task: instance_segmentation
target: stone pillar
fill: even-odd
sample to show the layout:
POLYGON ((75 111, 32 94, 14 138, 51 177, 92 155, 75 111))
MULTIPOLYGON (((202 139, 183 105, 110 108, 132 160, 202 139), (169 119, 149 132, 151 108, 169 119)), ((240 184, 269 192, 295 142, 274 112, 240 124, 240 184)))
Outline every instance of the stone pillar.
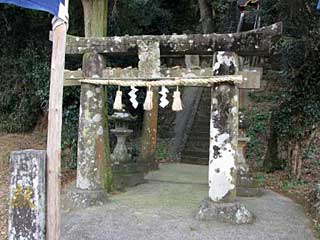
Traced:
MULTIPOLYGON (((253 215, 242 205, 236 201, 237 156, 237 149, 238 127, 238 111, 239 97, 237 87, 231 83, 224 83, 218 84, 212 87, 211 102, 210 135, 209 164, 209 199, 202 202, 198 216, 202 220, 209 220, 213 219, 224 222, 229 222, 235 224, 253 223, 253 215)), ((215 55, 213 71, 215 75, 234 75, 237 71, 237 56, 229 52, 219 52, 215 55)))
MULTIPOLYGON (((159 168, 155 160, 155 156, 157 141, 157 135, 158 113, 158 88, 153 88, 153 109, 150 111, 145 111, 144 116, 143 127, 142 132, 140 154, 141 161, 143 162, 145 172, 159 168)), ((139 66, 139 77, 151 78, 154 77, 160 77, 160 51, 159 42, 153 41, 149 41, 147 42, 140 40, 138 42, 139 66)))
POLYGON ((235 86, 231 84, 222 84, 212 88, 211 112, 210 125, 209 176, 209 196, 211 200, 216 202, 221 201, 231 201, 235 200, 236 194, 236 172, 237 150, 238 116, 238 92, 235 86))
MULTIPOLYGON (((220 84, 215 86, 211 90, 211 107, 210 130, 209 169, 209 196, 212 201, 234 201, 236 196, 236 176, 237 148, 238 126, 238 109, 239 103, 238 94, 238 90, 234 84, 220 84)), ((237 72, 238 60, 236 55, 230 52, 219 52, 214 55, 213 75, 232 75, 237 72)))
POLYGON ((26 150, 24 151, 20 151, 12 152, 10 156, 10 189, 9 212, 9 220, 8 239, 11 240, 19 239, 40 240, 45 240, 45 215, 46 177, 46 151, 30 150, 26 150))
MULTIPOLYGON (((109 160, 109 147, 107 117, 105 110, 106 99, 104 86, 100 86, 87 84, 82 84, 81 87, 79 125, 78 147, 77 170, 77 180, 76 182, 77 194, 72 196, 72 200, 76 202, 76 206, 81 206, 85 207, 100 204, 106 198, 105 193, 106 184, 110 184, 111 169, 108 166, 109 160)), ((102 55, 94 53, 86 53, 83 57, 83 71, 86 78, 99 78, 103 76, 103 70, 105 67, 105 61, 102 55)))

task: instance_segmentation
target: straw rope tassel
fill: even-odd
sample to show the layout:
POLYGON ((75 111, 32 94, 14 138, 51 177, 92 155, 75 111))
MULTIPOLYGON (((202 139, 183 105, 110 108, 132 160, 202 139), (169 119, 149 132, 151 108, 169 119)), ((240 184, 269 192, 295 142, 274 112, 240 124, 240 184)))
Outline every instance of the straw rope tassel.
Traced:
POLYGON ((175 92, 174 90, 173 99, 172 110, 175 111, 182 111, 183 109, 182 105, 181 94, 178 87, 177 88, 175 92))
POLYGON ((153 107, 153 91, 152 91, 150 86, 149 85, 147 92, 145 101, 143 107, 144 105, 144 110, 149 111, 151 111, 153 107))
POLYGON ((116 93, 116 95, 113 107, 116 110, 122 110, 122 92, 120 88, 121 87, 119 87, 116 93))

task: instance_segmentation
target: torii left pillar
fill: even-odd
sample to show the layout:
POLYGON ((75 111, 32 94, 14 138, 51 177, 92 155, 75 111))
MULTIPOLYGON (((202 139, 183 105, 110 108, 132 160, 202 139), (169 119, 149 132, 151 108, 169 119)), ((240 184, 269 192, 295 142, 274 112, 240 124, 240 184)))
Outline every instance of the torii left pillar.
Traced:
MULTIPOLYGON (((106 194, 107 190, 111 191, 113 186, 112 179, 110 160, 107 114, 106 95, 105 87, 86 84, 82 84, 81 89, 80 103, 79 126, 77 165, 77 174, 76 189, 70 192, 72 203, 72 207, 86 207, 103 204, 107 199, 106 194)), ((82 0, 84 15, 85 33, 85 37, 105 37, 107 32, 107 9, 108 1, 104 0, 91 1, 89 0, 82 0)), ((103 69, 107 66, 103 56, 94 51, 83 54, 83 73, 86 78, 103 78, 103 69)))

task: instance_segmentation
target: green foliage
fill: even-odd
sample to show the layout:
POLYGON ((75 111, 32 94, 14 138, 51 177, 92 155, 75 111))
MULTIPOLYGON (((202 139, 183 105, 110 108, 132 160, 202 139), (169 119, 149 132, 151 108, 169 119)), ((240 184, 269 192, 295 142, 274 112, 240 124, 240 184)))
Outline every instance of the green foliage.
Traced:
POLYGON ((19 132, 30 131, 37 122, 39 114, 47 105, 48 88, 49 68, 48 58, 40 47, 36 46, 32 43, 29 43, 25 49, 21 50, 19 55, 13 55, 8 49, 4 48, 1 49, 0 62, 1 66, 0 77, 2 83, 0 86, 0 131, 11 132, 19 132))
POLYGON ((316 232, 317 234, 319 238, 320 236, 320 223, 315 223, 314 227, 315 227, 316 232))
POLYGON ((123 1, 118 1, 112 10, 111 21, 111 33, 115 35, 123 35, 127 34, 132 35, 153 34, 161 32, 164 33, 169 33, 169 23, 172 18, 172 14, 168 10, 161 8, 160 1, 136 0, 125 0, 123 1))
POLYGON ((255 177, 256 180, 259 184, 259 186, 263 186, 265 182, 265 176, 262 174, 257 174, 255 177))
POLYGON ((79 116, 79 106, 76 104, 72 105, 71 105, 64 107, 63 116, 62 138, 62 150, 64 151, 63 160, 64 167, 74 169, 76 168, 77 158, 77 143, 78 135, 77 135, 79 116))
POLYGON ((162 140, 164 141, 158 141, 156 151, 156 159, 158 160, 162 160, 167 159, 168 155, 168 141, 162 140))
POLYGON ((248 123, 248 127, 246 131, 247 136, 250 137, 250 142, 248 143, 246 152, 248 161, 253 163, 260 167, 262 166, 267 146, 265 137, 268 130, 270 120, 271 112, 269 111, 255 109, 244 113, 247 119, 246 120, 248 123))
POLYGON ((156 34, 182 33, 186 31, 193 32, 197 31, 199 17, 198 4, 197 0, 179 0, 175 1, 163 0, 124 0, 122 1, 114 1, 114 4, 110 10, 110 24, 109 31, 110 35, 123 35, 127 34, 132 35, 156 34))
POLYGON ((304 181, 300 180, 285 180, 281 182, 281 187, 283 191, 289 191, 293 189, 297 189, 305 186, 307 184, 304 181))
POLYGON ((319 14, 315 11, 316 1, 305 1, 301 0, 287 1, 266 0, 262 2, 263 4, 261 11, 263 22, 270 23, 281 20, 284 22, 284 35, 279 41, 274 51, 275 55, 280 59, 279 63, 282 71, 281 77, 285 84, 286 88, 284 92, 278 97, 278 107, 274 109, 272 131, 276 133, 278 140, 282 144, 289 144, 307 139, 320 122, 320 97, 319 93, 320 85, 319 77, 320 61, 320 53, 319 49, 320 39, 319 25, 320 21, 319 14))

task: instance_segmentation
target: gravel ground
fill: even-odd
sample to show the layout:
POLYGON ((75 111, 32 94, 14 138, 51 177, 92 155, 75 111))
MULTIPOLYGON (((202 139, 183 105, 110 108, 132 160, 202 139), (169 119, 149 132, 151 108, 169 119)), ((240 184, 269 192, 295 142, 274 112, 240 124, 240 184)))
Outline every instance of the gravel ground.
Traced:
POLYGON ((261 198, 241 198, 240 201, 246 205, 257 217, 256 222, 252 225, 237 226, 215 222, 201 222, 194 218, 201 200, 207 196, 207 168, 205 167, 182 164, 162 165, 161 170, 147 175, 148 183, 129 189, 127 192, 110 197, 110 203, 103 206, 63 213, 62 240, 136 240, 152 240, 192 240, 196 239, 207 240, 258 240, 311 240, 315 239, 311 229, 311 222, 305 215, 302 207, 289 199, 267 189, 261 198))

